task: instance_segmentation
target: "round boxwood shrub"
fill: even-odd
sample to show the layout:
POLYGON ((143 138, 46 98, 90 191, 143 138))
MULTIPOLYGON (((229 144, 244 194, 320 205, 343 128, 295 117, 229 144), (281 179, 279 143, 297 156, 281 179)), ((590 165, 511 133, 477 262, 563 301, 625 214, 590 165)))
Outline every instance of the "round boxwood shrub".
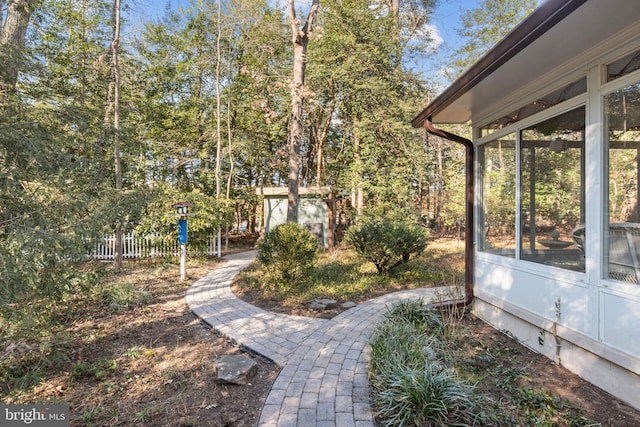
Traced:
POLYGON ((427 231, 420 226, 403 222, 393 222, 383 221, 381 222, 368 222, 349 228, 346 233, 346 241, 352 245, 359 254, 370 261, 376 266, 378 273, 383 274, 389 272, 400 264, 408 262, 411 254, 420 253, 427 246, 427 231))
POLYGON ((308 230, 295 223, 286 223, 275 227, 265 234, 263 238, 257 243, 257 260, 277 278, 289 283, 295 283, 315 264, 320 246, 315 236, 308 230))

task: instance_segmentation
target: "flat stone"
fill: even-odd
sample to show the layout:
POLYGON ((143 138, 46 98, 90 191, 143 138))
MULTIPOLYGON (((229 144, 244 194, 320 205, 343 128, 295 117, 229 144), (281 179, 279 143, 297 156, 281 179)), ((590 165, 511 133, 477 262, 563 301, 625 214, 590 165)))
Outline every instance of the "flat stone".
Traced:
POLYGON ((220 382, 242 385, 248 384, 249 379, 257 372, 257 364, 252 358, 245 354, 240 355, 226 355, 221 357, 214 362, 214 368, 216 379, 220 382))
POLYGON ((341 304, 341 306, 342 308, 347 309, 353 308, 357 306, 357 305, 355 302, 351 301, 347 301, 341 304))
POLYGON ((319 311, 328 310, 334 309, 338 307, 337 301, 330 299, 319 298, 312 300, 309 304, 309 305, 311 309, 319 311))

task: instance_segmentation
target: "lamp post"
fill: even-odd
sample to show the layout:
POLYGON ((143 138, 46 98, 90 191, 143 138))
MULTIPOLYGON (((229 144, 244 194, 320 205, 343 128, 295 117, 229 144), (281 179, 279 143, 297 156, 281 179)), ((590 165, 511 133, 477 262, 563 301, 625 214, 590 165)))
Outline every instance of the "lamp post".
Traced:
POLYGON ((180 280, 183 281, 186 279, 186 247, 188 240, 187 222, 188 208, 192 204, 185 202, 179 202, 174 205, 178 219, 178 242, 180 246, 180 280))

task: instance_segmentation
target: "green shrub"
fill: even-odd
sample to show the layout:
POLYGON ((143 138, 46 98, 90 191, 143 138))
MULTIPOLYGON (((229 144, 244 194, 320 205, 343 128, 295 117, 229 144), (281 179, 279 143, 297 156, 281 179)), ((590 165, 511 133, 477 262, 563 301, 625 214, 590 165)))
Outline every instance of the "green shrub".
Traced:
POLYGON ((408 262, 411 254, 420 253, 427 246, 427 233, 425 229, 417 225, 408 224, 403 222, 385 222, 370 222, 349 228, 346 233, 347 242, 352 245, 359 254, 374 263, 379 274, 385 274, 401 264, 408 262))
POLYGON ((277 278, 289 283, 295 283, 314 265, 317 258, 319 247, 316 237, 308 230, 295 223, 287 223, 279 225, 267 232, 257 245, 257 260, 277 278))

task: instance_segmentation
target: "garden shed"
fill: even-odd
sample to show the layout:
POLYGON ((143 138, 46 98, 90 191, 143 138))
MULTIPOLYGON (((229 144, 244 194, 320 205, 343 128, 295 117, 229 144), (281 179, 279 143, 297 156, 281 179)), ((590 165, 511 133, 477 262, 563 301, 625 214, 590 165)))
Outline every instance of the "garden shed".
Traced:
POLYGON ((466 236, 466 293, 475 313, 489 323, 514 335, 518 340, 630 404, 640 409, 640 182, 640 2, 624 0, 546 0, 533 13, 415 117, 412 125, 425 128, 428 132, 467 146, 467 222, 474 232, 466 236), (451 124, 471 123, 474 136, 469 140, 442 129, 451 124))
MULTIPOLYGON (((331 249, 334 243, 335 215, 334 217, 335 205, 332 191, 330 187, 299 187, 299 194, 300 199, 299 204, 298 220, 299 224, 309 229, 317 238, 322 248, 331 249)), ((256 189, 256 195, 264 197, 264 231, 267 232, 274 227, 287 222, 288 192, 288 187, 261 187, 256 189)))

